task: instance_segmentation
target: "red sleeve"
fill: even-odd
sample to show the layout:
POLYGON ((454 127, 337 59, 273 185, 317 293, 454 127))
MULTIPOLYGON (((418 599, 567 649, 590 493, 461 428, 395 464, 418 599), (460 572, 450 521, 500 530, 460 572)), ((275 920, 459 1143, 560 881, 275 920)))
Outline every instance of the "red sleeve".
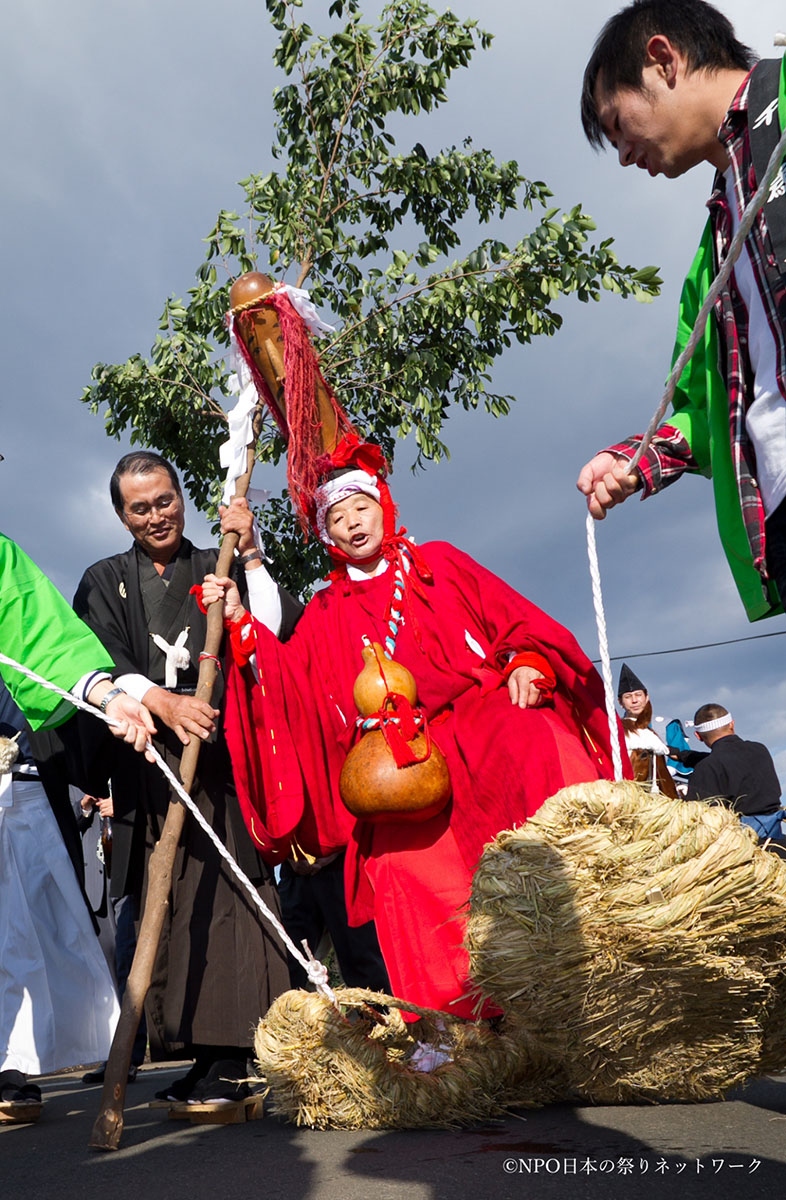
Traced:
MULTIPOLYGON (((464 597, 464 616, 471 633, 473 613, 480 620, 481 632, 490 646, 488 656, 499 670, 504 670, 510 657, 523 651, 531 651, 546 658, 555 677, 554 708, 569 727, 583 730, 585 745, 602 767, 605 775, 613 779, 610 738, 603 683, 600 676, 571 633, 564 627, 491 572, 467 555, 446 543, 432 543, 423 549, 436 574, 448 573, 456 590, 464 597)), ((632 778, 621 732, 624 777, 632 778)))
POLYGON ((232 661, 227 677, 226 732, 240 804, 253 839, 271 856, 286 857, 286 849, 294 839, 309 853, 320 855, 345 847, 352 819, 337 799, 337 778, 345 752, 338 747, 328 716, 322 677, 313 647, 319 645, 318 610, 311 601, 290 641, 282 643, 263 625, 253 622, 258 683, 250 666, 242 668, 232 661))

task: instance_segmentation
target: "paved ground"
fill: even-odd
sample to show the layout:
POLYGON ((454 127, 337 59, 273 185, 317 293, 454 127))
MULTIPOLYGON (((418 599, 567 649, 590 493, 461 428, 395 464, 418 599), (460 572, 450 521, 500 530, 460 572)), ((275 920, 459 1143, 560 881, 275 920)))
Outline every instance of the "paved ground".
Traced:
POLYGON ((101 1088, 83 1086, 76 1075, 61 1075, 44 1080, 45 1108, 38 1125, 0 1128, 0 1187, 5 1196, 76 1200, 222 1200, 226 1197, 273 1200, 509 1200, 575 1200, 626 1197, 637 1200, 667 1200, 671 1197, 710 1197, 714 1200, 782 1200, 786 1187, 786 1076, 758 1081, 723 1103, 688 1106, 581 1108, 559 1106, 509 1117, 503 1122, 460 1132, 425 1131, 336 1133, 299 1130, 266 1116, 262 1121, 227 1127, 194 1127, 167 1120, 166 1113, 146 1107, 149 1099, 177 1071, 146 1068, 128 1091, 125 1130, 120 1150, 111 1154, 87 1149, 101 1088))

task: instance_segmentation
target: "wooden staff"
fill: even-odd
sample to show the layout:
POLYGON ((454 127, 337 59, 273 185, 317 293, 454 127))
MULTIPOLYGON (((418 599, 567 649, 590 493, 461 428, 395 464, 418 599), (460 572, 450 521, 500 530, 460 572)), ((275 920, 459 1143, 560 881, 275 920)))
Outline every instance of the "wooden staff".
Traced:
MULTIPOLYGON (((89 1147, 99 1150, 117 1150, 122 1135, 124 1099, 133 1045, 150 985, 164 919, 168 908, 174 862, 186 816, 185 807, 176 798, 171 799, 161 836, 150 858, 144 912, 118 1024, 106 1065, 100 1110, 93 1127, 89 1147)), ((251 336, 245 344, 263 378, 285 426, 286 422, 284 348, 275 308, 263 301, 275 289, 272 278, 252 271, 236 279, 230 291, 230 309, 235 314, 253 308, 251 336)), ((223 631, 223 604, 216 602, 208 607, 205 656, 201 659, 196 697, 210 703, 223 631)), ((317 380, 315 400, 322 424, 321 433, 324 449, 334 449, 339 434, 336 413, 321 382, 317 380)), ((253 419, 253 439, 248 448, 247 471, 237 481, 235 495, 243 498, 247 493, 263 418, 263 404, 260 397, 253 419)), ((186 791, 191 792, 202 740, 193 734, 181 757, 181 780, 186 791)), ((239 534, 231 532, 222 538, 216 574, 223 577, 229 574, 239 534)))
MULTIPOLYGON (((160 840, 154 849, 149 862, 147 891, 137 944, 123 999, 122 1009, 106 1066, 99 1113, 94 1124, 89 1147, 98 1150, 114 1150, 118 1148, 124 1125, 123 1113, 125 1094, 133 1044, 151 979, 165 916, 168 909, 174 863, 186 815, 185 805, 172 796, 160 840)), ((223 604, 216 601, 208 607, 204 654, 200 662, 196 697, 210 703, 223 633, 223 604)), ((183 787, 190 794, 194 779, 202 741, 193 733, 181 757, 180 772, 183 787)), ((235 496, 246 497, 255 458, 255 448, 262 424, 262 408, 258 405, 253 418, 253 440, 248 446, 247 469, 236 483, 235 496)), ((216 572, 219 576, 229 576, 239 536, 235 531, 222 536, 216 572)))

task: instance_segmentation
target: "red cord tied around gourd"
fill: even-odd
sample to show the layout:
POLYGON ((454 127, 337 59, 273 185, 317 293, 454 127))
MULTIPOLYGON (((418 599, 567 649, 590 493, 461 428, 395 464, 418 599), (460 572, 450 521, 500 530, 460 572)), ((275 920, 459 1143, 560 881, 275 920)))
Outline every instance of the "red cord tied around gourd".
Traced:
POLYGON ((421 707, 413 708, 407 698, 397 693, 388 693, 381 709, 367 717, 357 717, 357 725, 364 732, 375 730, 381 731, 399 769, 427 761, 431 754, 431 739, 427 719, 421 707), (420 757, 416 755, 409 744, 416 736, 420 728, 426 743, 425 754, 420 757))

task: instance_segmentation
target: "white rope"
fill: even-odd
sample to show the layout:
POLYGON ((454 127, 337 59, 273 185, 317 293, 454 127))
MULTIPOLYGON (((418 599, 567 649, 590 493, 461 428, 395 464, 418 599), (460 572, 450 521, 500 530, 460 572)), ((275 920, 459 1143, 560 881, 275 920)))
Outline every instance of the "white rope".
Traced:
MULTIPOLYGON (((276 931, 293 956, 303 968, 314 985, 331 1003, 337 1006, 336 995, 329 986, 327 968, 312 955, 305 942, 306 957, 294 944, 276 915, 269 909, 250 880, 224 846, 204 817, 150 740, 146 747, 178 796, 193 816, 237 878, 263 916, 276 931)), ((73 694, 62 689, 4 654, 0 652, 0 661, 16 670, 40 685, 56 693, 76 707, 96 717, 111 726, 118 724, 93 706, 76 698, 73 694)))
POLYGON ((615 706, 605 614, 603 604, 598 557, 596 543, 594 518, 587 513, 587 537, 589 565, 592 584, 593 602, 595 612, 607 714, 608 719, 615 781, 621 781, 623 777, 619 730, 615 706))
POLYGON ((732 240, 727 257, 712 284, 697 317, 695 325, 688 342, 675 363, 667 382, 663 397, 636 452, 627 466, 632 472, 647 449, 673 398, 677 383, 704 333, 708 318, 718 296, 725 285, 741 252, 746 238, 760 210, 763 206, 786 149, 786 127, 771 156, 764 176, 757 190, 744 210, 739 227, 732 240))

